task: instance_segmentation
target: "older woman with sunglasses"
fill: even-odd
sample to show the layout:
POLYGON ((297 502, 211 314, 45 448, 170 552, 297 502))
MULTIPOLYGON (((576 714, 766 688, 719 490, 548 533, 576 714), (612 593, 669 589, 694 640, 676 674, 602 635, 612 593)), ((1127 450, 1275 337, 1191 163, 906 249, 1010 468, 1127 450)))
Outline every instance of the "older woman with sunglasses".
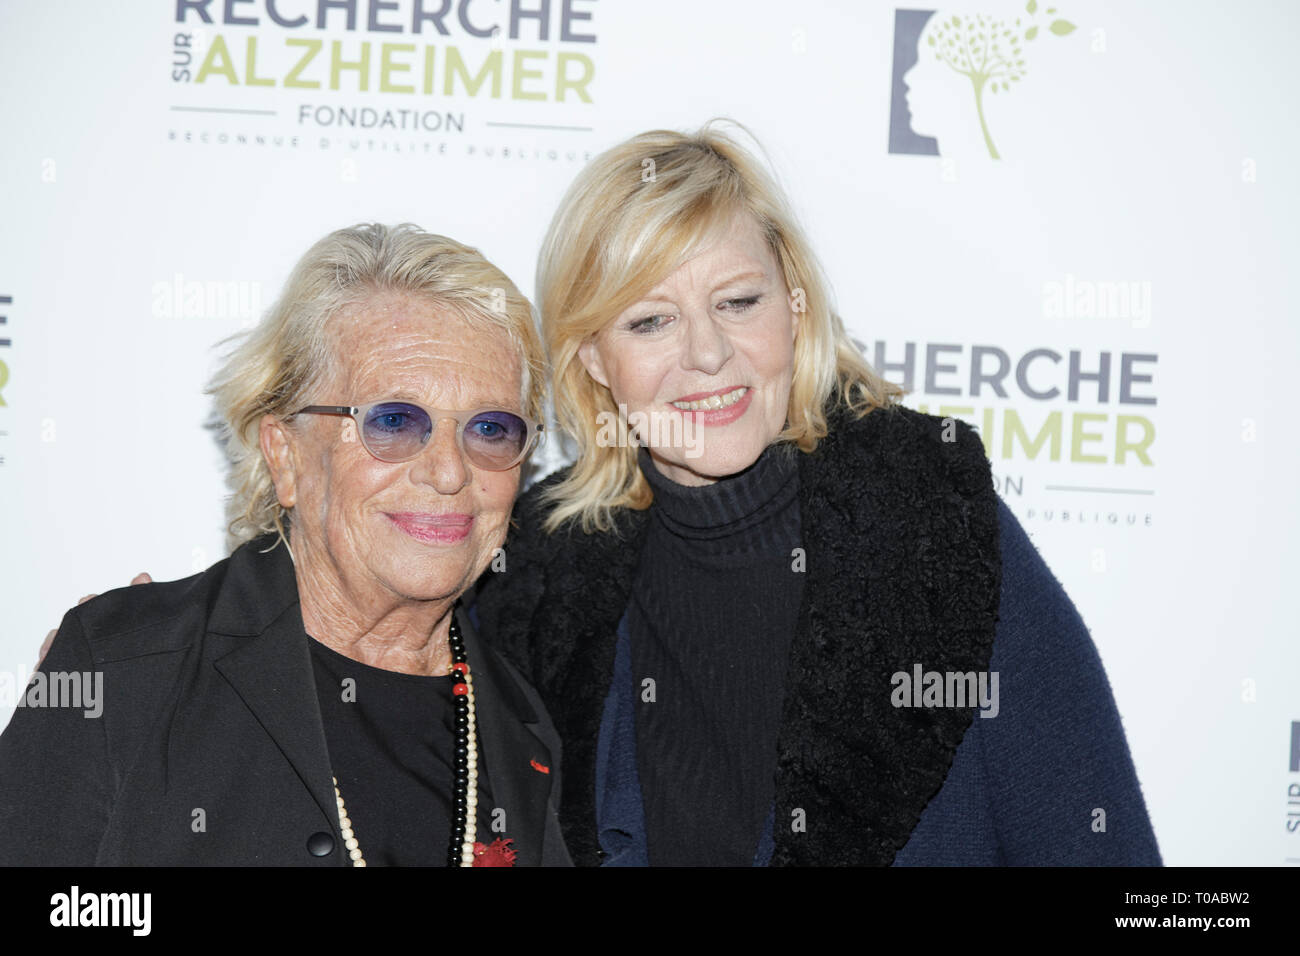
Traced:
POLYGON ((556 814, 560 780, 557 737, 535 693, 478 638, 457 604, 503 543, 524 460, 538 439, 545 373, 529 304, 505 276, 472 248, 407 226, 341 229, 316 244, 298 264, 280 301, 229 357, 212 386, 225 426, 233 466, 232 535, 242 543, 228 558, 189 580, 112 591, 69 611, 33 683, 52 686, 66 674, 101 682, 104 698, 98 715, 27 698, 0 741, 0 864, 566 865, 556 814))

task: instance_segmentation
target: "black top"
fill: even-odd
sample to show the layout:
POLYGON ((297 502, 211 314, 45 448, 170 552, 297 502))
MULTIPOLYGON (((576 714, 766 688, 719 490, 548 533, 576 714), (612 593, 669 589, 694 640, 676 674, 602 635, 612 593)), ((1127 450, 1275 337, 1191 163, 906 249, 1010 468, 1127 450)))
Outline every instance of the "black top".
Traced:
POLYGON ((651 865, 751 865, 773 800, 776 751, 790 642, 796 626, 803 586, 797 468, 792 445, 771 445, 748 470, 706 486, 681 486, 661 474, 644 448, 639 463, 655 497, 628 613, 633 672, 637 688, 637 762, 643 793, 651 865), (644 679, 654 680, 652 696, 644 679))
MULTIPOLYGON (((453 677, 412 675, 375 668, 355 661, 312 639, 309 644, 330 761, 355 835, 367 865, 418 866, 446 866, 450 836, 454 705, 452 701, 453 677)), ((492 800, 481 745, 478 766, 478 842, 491 843, 492 800)))

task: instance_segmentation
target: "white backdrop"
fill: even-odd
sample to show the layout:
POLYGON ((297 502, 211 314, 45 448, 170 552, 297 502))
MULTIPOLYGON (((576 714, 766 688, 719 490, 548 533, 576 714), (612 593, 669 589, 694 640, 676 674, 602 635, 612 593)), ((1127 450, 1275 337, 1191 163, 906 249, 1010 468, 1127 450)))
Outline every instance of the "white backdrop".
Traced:
POLYGON ((1300 339, 1289 270, 1300 259, 1296 71, 1289 47, 1300 17, 1292 3, 1082 2, 955 2, 929 15, 883 3, 649 0, 454 0, 442 21, 411 30, 417 0, 357 1, 353 30, 339 7, 317 28, 318 0, 6 2, 0 10, 0 196, 0 683, 22 686, 43 636, 80 594, 121 585, 142 568, 162 579, 186 576, 224 556, 222 458, 204 424, 215 343, 261 316, 299 255, 326 231, 360 221, 413 222, 478 246, 530 294, 538 241, 564 188, 589 156, 645 128, 693 128, 717 114, 737 118, 757 134, 813 237, 852 332, 897 381, 912 347, 911 404, 967 418, 984 432, 1000 489, 1079 608, 1107 665, 1164 859, 1171 865, 1300 863, 1300 792, 1300 651, 1290 597, 1299 574, 1296 437, 1284 410, 1300 339), (970 26, 1000 40, 1011 75, 979 81, 935 56, 970 26), (993 374, 1005 357, 1001 393, 971 371, 993 374))

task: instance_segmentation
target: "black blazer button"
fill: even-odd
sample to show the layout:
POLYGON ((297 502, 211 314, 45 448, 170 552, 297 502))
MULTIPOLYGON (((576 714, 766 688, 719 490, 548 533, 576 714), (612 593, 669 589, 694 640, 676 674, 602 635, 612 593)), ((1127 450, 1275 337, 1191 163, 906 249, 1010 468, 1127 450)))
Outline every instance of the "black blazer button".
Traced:
POLYGON ((333 852, 335 841, 332 834, 323 831, 312 834, 307 841, 307 848, 311 855, 318 857, 326 856, 333 852))

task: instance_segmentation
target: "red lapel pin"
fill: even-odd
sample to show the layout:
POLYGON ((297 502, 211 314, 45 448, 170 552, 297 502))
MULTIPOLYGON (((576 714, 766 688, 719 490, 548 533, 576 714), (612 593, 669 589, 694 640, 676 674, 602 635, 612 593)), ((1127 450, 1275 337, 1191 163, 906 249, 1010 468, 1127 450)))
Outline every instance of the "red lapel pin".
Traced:
POLYGON ((549 767, 540 763, 535 759, 530 759, 530 766, 535 770, 544 774, 549 774, 549 767))

